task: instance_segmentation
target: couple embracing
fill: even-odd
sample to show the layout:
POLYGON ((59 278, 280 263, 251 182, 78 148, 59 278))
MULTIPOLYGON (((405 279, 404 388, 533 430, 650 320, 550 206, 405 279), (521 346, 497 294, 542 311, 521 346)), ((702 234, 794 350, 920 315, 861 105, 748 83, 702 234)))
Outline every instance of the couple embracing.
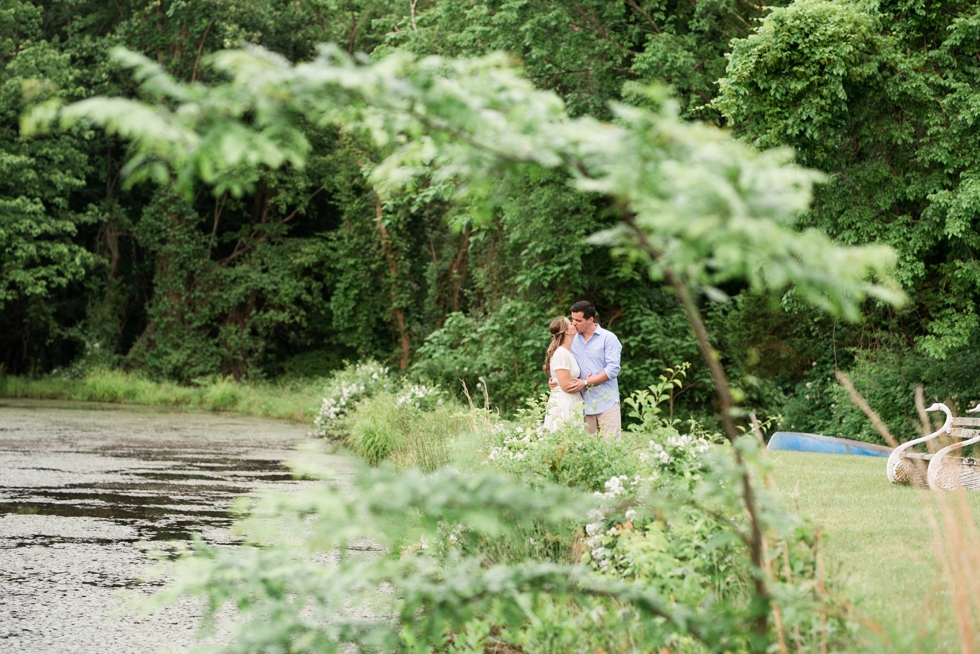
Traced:
POLYGON ((555 319, 550 326, 552 340, 546 355, 544 370, 550 373, 549 386, 551 390, 544 425, 546 429, 555 430, 563 423, 584 420, 588 433, 599 433, 605 438, 618 435, 621 425, 619 392, 617 378, 619 373, 622 346, 616 335, 595 323, 595 306, 589 301, 580 301, 571 306, 571 319, 562 316, 555 319))

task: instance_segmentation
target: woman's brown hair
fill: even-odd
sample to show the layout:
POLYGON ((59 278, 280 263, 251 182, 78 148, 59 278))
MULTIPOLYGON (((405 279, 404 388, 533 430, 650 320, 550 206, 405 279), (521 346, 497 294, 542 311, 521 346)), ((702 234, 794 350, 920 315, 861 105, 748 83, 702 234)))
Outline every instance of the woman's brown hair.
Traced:
POLYGON ((550 373, 550 362, 555 351, 563 344, 566 332, 571 323, 567 317, 559 316, 552 321, 549 328, 552 338, 552 340, 547 350, 543 370, 550 373))

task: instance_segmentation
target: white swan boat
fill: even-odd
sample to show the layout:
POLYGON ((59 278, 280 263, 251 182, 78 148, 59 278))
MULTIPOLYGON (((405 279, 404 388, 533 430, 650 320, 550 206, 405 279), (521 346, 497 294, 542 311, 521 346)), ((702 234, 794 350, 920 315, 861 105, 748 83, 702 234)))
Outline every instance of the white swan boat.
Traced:
MULTIPOLYGON (((912 485, 937 490, 952 490, 958 488, 980 490, 980 461, 971 457, 950 455, 966 447, 980 442, 980 418, 955 417, 944 403, 937 403, 925 410, 929 412, 942 411, 947 418, 941 427, 933 433, 907 442, 894 449, 889 457, 886 468, 887 478, 893 483, 912 485), (927 450, 935 450, 930 446, 943 444, 945 440, 954 440, 936 451, 916 452, 911 448, 925 443, 927 450)), ((967 411, 973 413, 980 412, 980 404, 967 411)))

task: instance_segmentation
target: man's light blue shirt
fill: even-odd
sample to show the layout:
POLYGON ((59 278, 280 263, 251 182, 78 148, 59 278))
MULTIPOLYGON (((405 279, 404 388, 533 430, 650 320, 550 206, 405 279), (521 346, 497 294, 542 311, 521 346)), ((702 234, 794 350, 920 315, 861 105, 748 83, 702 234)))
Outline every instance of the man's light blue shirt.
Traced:
POLYGON ((619 402, 619 390, 617 378, 621 368, 620 364, 622 347, 621 343, 613 333, 597 325, 591 337, 586 341, 581 332, 575 335, 571 349, 581 369, 581 376, 584 380, 589 374, 597 374, 604 371, 610 380, 586 389, 583 393, 586 415, 600 414, 609 409, 619 402))

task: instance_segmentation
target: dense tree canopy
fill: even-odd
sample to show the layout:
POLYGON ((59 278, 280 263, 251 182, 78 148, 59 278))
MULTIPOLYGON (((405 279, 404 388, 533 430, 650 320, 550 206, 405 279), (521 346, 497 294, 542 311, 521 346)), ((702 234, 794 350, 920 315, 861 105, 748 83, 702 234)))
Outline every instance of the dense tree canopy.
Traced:
MULTIPOLYGON (((951 377, 956 367, 976 365, 980 272, 976 260, 980 197, 977 193, 977 59, 979 55, 980 4, 973 2, 907 2, 847 3, 822 0, 799 0, 769 13, 752 36, 734 42, 729 65, 714 104, 734 125, 738 134, 764 148, 788 143, 798 152, 798 161, 830 173, 829 183, 820 189, 807 221, 845 243, 889 243, 899 252, 899 279, 915 300, 907 312, 872 312, 870 341, 847 343, 866 351, 884 343, 890 351, 917 350, 919 360, 944 361, 951 377)), ((936 392, 971 401, 978 390, 973 382, 946 383, 934 373, 927 375, 936 392)), ((901 407, 909 410, 908 387, 922 379, 921 365, 919 373, 905 384, 901 407)))
MULTIPOLYGON (((684 119, 733 124, 738 135, 757 147, 793 146, 801 163, 829 173, 803 223, 847 244, 889 243, 899 252, 899 279, 914 301, 903 311, 866 304, 866 325, 850 328, 812 312, 790 291, 777 307, 748 294, 742 281, 716 279, 705 292, 736 301, 705 306, 722 348, 754 403, 815 428, 840 429, 848 423, 824 381, 834 366, 878 366, 875 352, 916 352, 914 369, 941 394, 969 394, 977 384, 945 378, 929 363, 969 353, 980 317, 973 254, 973 120, 978 3, 850 3, 809 0, 766 5, 735 0, 671 1, 421 0, 417 2, 304 0, 42 4, 13 0, 0 11, 0 112, 5 120, 0 235, 0 351, 6 372, 41 373, 63 367, 97 342, 105 362, 187 382, 208 375, 256 377, 323 373, 348 358, 370 355, 445 381, 486 379, 496 400, 507 405, 543 387, 538 370, 548 322, 581 296, 590 298, 625 345, 624 387, 635 390, 654 381, 662 366, 697 360, 696 347, 673 295, 641 267, 584 238, 616 224, 615 207, 601 194, 575 193, 569 172, 530 166, 467 188, 469 201, 459 203, 457 181, 423 173, 395 191, 380 190, 370 173, 392 148, 328 122, 301 118, 294 159, 269 160, 285 133, 203 131, 240 169, 222 170, 200 160, 193 180, 157 157, 183 134, 162 130, 134 163, 126 140, 82 125, 29 138, 18 129, 25 108, 101 96, 144 99, 172 108, 226 78, 212 55, 251 42, 294 61, 310 61, 322 42, 378 60, 397 51, 457 57, 509 52, 537 88, 556 91, 569 115, 619 120, 610 102, 657 108, 663 99, 640 91, 651 82, 668 83, 684 119), (143 85, 108 55, 118 45, 147 57, 174 81, 170 89, 143 85), (821 405, 801 403, 804 383, 823 385, 821 405)), ((695 368, 683 395, 691 408, 707 400, 706 371, 695 368)), ((915 378, 881 391, 905 397, 915 378)), ((254 121, 262 108, 242 106, 240 115, 254 121)))

